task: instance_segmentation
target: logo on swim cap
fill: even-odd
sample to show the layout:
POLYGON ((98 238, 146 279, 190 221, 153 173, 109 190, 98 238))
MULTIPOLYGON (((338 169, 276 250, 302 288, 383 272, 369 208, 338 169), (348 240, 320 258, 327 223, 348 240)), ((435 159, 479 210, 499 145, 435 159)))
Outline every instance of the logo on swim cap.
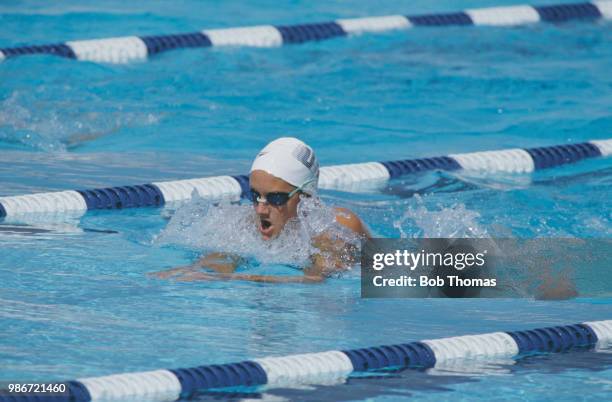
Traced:
POLYGON ((318 186, 319 170, 319 165, 314 152, 310 146, 296 138, 290 137, 282 137, 271 142, 260 151, 255 159, 251 168, 251 172, 255 170, 261 170, 281 179, 296 187, 303 187, 303 191, 311 194, 315 192, 318 186))
POLYGON ((293 155, 309 169, 311 169, 316 161, 314 153, 311 149, 306 146, 299 146, 293 151, 293 155))

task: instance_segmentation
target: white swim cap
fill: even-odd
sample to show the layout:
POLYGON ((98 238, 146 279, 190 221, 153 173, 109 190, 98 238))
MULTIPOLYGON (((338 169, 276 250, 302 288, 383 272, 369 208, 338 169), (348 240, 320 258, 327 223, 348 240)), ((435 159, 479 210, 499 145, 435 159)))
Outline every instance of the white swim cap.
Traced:
POLYGON ((290 137, 282 137, 271 142, 260 151, 254 161, 251 168, 251 173, 255 170, 261 170, 281 179, 294 186, 301 187, 304 192, 312 195, 316 190, 318 186, 319 172, 319 165, 314 152, 311 147, 296 138, 290 137))

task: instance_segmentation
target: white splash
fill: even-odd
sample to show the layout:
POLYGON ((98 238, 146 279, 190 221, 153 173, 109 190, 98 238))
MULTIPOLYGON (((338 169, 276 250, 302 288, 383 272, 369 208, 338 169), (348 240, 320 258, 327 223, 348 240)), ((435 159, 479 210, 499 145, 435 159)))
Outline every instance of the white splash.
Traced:
POLYGON ((266 242, 257 231, 256 215, 252 206, 226 202, 214 204, 194 195, 191 201, 177 209, 166 228, 153 240, 156 245, 176 244, 189 247, 200 252, 210 252, 215 251, 255 258, 261 264, 279 264, 303 267, 307 265, 312 255, 321 252, 312 245, 312 238, 324 233, 334 239, 339 239, 349 244, 360 245, 360 238, 336 222, 336 212, 333 207, 325 206, 318 198, 302 199, 299 205, 297 217, 288 221, 279 236, 266 242))
POLYGON ((431 210, 427 209, 421 197, 417 195, 415 198, 417 204, 416 208, 410 205, 401 218, 393 222, 393 226, 400 231, 400 238, 484 238, 489 236, 488 231, 478 223, 479 213, 466 208, 464 204, 454 204, 448 207, 439 206, 439 210, 431 210), (407 221, 413 221, 416 227, 408 233, 405 229, 407 221))

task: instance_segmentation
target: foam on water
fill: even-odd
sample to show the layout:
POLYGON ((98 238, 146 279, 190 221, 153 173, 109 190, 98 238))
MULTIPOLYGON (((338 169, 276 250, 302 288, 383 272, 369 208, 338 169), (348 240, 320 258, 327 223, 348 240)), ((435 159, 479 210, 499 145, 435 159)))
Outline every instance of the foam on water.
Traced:
POLYGON ((103 110, 96 105, 102 100, 90 94, 77 93, 69 87, 59 91, 64 94, 61 101, 45 99, 50 96, 46 92, 55 92, 58 88, 48 89, 44 87, 40 87, 35 91, 27 93, 16 90, 12 92, 10 96, 0 103, 0 141, 21 144, 35 149, 47 151, 65 151, 78 146, 83 143, 113 134, 125 127, 156 124, 159 120, 158 116, 123 110, 122 106, 114 107, 110 110, 103 110))

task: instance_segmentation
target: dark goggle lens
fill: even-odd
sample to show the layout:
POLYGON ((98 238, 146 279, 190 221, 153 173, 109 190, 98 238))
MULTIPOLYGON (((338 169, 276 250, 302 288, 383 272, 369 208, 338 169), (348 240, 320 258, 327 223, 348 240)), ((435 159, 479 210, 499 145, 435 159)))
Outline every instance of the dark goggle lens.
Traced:
POLYGON ((268 203, 274 206, 280 206, 286 204, 289 199, 288 193, 270 193, 266 195, 266 199, 268 203))
MULTIPOLYGON (((274 192, 272 193, 268 193, 265 198, 268 204, 275 206, 281 206, 285 204, 289 199, 289 194, 280 192, 274 192)), ((254 204, 257 204, 259 199, 261 198, 261 194, 256 191, 251 189, 251 199, 254 204)))

